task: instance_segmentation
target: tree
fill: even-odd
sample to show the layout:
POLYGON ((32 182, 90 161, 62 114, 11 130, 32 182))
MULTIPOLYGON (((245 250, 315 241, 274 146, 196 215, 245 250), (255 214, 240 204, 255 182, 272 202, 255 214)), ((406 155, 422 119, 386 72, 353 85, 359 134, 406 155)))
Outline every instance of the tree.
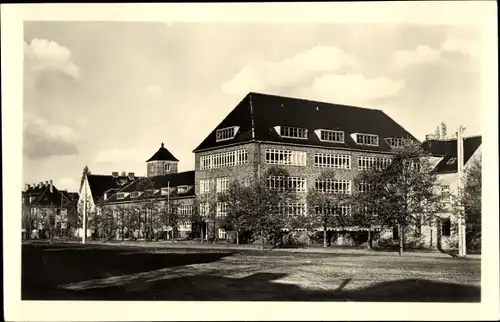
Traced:
POLYGON ((197 200, 196 204, 199 205, 199 214, 202 220, 202 236, 203 234, 203 223, 206 223, 207 227, 207 234, 206 238, 208 241, 208 224, 212 222, 213 231, 214 235, 213 240, 217 240, 216 228, 217 206, 219 202, 220 196, 217 192, 216 187, 216 183, 214 179, 209 179, 209 188, 204 193, 197 196, 197 200))
POLYGON ((227 212, 226 216, 225 223, 233 228, 235 232, 236 236, 236 244, 239 245, 239 234, 242 229, 246 226, 249 218, 243 207, 244 203, 245 193, 245 187, 237 180, 235 180, 230 182, 229 186, 227 191, 221 194, 219 200, 225 203, 227 212))
POLYGON ((143 195, 141 196, 141 200, 138 204, 140 211, 141 215, 139 216, 140 220, 140 224, 142 224, 143 231, 145 240, 149 240, 151 236, 153 216, 158 208, 158 202, 154 198, 155 182, 151 178, 147 177, 142 179, 138 182, 136 187, 137 191, 143 192, 143 195))
POLYGON ((397 226, 399 234, 399 252, 401 256, 404 251, 404 229, 410 225, 434 220, 436 214, 444 209, 446 197, 445 192, 441 187, 436 176, 432 171, 430 164, 419 143, 407 140, 403 145, 394 149, 394 155, 390 164, 386 167, 374 167, 360 173, 356 181, 366 183, 369 188, 363 197, 359 195, 360 199, 357 203, 357 209, 364 208, 368 211, 357 211, 356 218, 360 224, 372 225, 376 219, 378 224, 389 226, 397 226))
POLYGON ((325 192, 323 191, 335 190, 333 181, 336 177, 335 172, 328 170, 324 170, 315 183, 315 187, 308 192, 307 198, 307 202, 309 209, 306 219, 310 228, 314 228, 323 227, 323 247, 327 247, 327 228, 331 226, 337 226, 344 227, 348 225, 350 221, 349 213, 343 212, 341 211, 341 207, 348 204, 349 199, 347 194, 335 192, 325 192))
POLYGON ((271 234, 275 242, 280 233, 282 228, 286 225, 288 216, 289 215, 287 205, 296 200, 296 196, 288 183, 289 174, 286 170, 276 167, 271 167, 262 178, 258 178, 251 180, 249 185, 244 187, 243 192, 242 206, 246 214, 250 220, 247 221, 249 228, 259 232, 261 251, 264 247, 264 233, 271 234), (270 177, 276 177, 274 188, 270 183, 270 177))
POLYGON ((481 250, 481 202, 482 182, 481 178, 482 168, 481 159, 477 159, 472 161, 471 167, 465 171, 464 190, 460 201, 462 204, 465 211, 467 247, 471 250, 481 250))

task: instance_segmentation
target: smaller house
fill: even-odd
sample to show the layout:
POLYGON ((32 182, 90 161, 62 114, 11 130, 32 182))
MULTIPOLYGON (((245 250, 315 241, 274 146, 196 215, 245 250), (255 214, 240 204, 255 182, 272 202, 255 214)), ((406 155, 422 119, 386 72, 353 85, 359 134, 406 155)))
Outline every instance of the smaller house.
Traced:
POLYGON ((24 232, 25 238, 73 237, 77 226, 77 211, 76 207, 78 199, 78 193, 57 189, 53 184, 52 180, 34 184, 26 184, 25 189, 22 193, 23 209, 22 228, 24 232))

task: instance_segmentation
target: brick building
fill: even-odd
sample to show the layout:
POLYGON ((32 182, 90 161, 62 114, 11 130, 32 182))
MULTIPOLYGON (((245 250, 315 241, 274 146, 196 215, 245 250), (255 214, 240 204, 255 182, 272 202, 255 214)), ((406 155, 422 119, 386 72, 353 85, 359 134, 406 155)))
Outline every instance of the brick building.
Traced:
POLYGON ((73 236, 77 226, 77 215, 76 206, 78 199, 78 193, 57 189, 53 184, 52 180, 35 184, 26 184, 24 191, 22 191, 23 217, 22 224, 23 233, 25 238, 48 238, 50 233, 50 228, 52 226, 54 237, 66 237, 73 236))
MULTIPOLYGON (((197 196, 203 196, 215 188, 220 193, 228 188, 228 182, 234 178, 241 180, 259 177, 271 167, 277 165, 288 170, 290 183, 301 198, 298 203, 287 207, 291 215, 307 211, 305 197, 308 190, 320 186, 332 190, 350 193, 354 190, 353 179, 359 171, 374 164, 389 164, 393 147, 402 144, 404 138, 416 140, 408 131, 380 110, 371 109, 256 93, 249 93, 195 149, 195 190, 197 196), (334 170, 336 174, 335 182, 318 185, 318 178, 324 169, 334 170)), ((220 204, 217 208, 217 216, 225 216, 224 205, 220 204)), ((226 234, 221 228, 211 233, 226 234)), ((343 211, 348 212, 352 211, 345 205, 343 211)))
MULTIPOLYGON (((183 218, 177 224, 175 237, 186 237, 192 230, 190 219, 193 210, 194 196, 194 171, 178 172, 178 160, 166 149, 162 143, 160 148, 151 158, 146 161, 147 171, 147 177, 129 181, 119 188, 110 189, 105 192, 101 206, 101 217, 110 216, 119 227, 120 221, 125 214, 133 214, 138 218, 144 218, 137 227, 130 231, 124 233, 131 237, 144 238, 146 233, 146 218, 152 218, 156 221, 160 216, 160 212, 166 209, 171 209, 177 212, 179 218, 183 218)), ((168 232, 167 238, 171 238, 173 231, 172 227, 161 224, 155 226, 155 232, 159 231, 168 232)), ((115 229, 118 238, 120 238, 121 230, 115 229)))

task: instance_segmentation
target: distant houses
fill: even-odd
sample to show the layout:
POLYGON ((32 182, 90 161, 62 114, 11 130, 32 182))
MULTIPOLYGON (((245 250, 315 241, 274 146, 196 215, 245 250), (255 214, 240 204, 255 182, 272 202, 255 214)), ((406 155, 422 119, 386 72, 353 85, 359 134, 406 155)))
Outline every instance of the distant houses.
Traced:
POLYGON ((78 225, 77 204, 79 197, 77 192, 71 192, 57 189, 51 180, 48 181, 30 184, 26 184, 24 191, 22 193, 22 205, 23 209, 22 220, 23 239, 61 237, 70 237, 74 235, 78 225))

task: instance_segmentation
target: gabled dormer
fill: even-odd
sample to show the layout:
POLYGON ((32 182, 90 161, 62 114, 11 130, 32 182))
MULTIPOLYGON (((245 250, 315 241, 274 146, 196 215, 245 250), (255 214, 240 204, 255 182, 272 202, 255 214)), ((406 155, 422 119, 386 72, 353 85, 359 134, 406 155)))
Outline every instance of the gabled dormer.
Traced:
POLYGON ((321 129, 317 129, 319 130, 315 130, 315 133, 322 142, 339 143, 345 143, 345 135, 344 131, 337 130, 321 129))
POLYGON ((358 133, 352 133, 351 136, 354 141, 359 145, 370 146, 379 146, 379 136, 374 134, 358 133))
POLYGON ((283 138, 300 139, 307 139, 308 135, 308 130, 305 128, 298 127, 284 126, 275 126, 274 128, 279 135, 283 138))
POLYGON ((239 130, 240 127, 238 126, 230 126, 232 127, 228 127, 219 129, 216 130, 216 142, 224 141, 234 139, 239 130))

